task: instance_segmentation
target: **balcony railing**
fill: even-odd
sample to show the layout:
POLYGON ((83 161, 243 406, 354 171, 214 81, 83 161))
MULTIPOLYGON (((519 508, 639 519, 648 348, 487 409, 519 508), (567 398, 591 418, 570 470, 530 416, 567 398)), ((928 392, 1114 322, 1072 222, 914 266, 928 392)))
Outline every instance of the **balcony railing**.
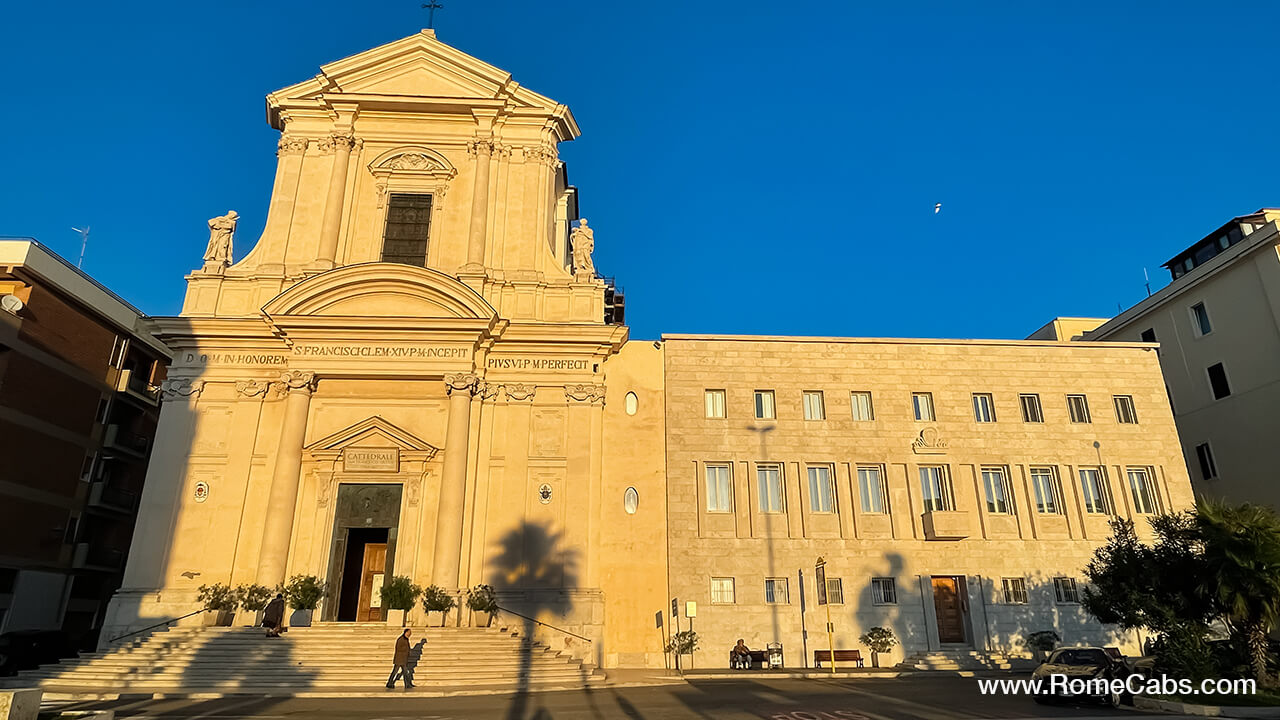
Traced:
POLYGON ((103 443, 105 447, 120 450, 141 457, 145 456, 149 448, 149 439, 144 436, 133 433, 116 424, 111 424, 106 427, 103 443))
POLYGON ((103 481, 96 481, 91 484, 89 499, 90 506, 127 512, 132 512, 136 505, 137 497, 134 492, 114 487, 103 481))

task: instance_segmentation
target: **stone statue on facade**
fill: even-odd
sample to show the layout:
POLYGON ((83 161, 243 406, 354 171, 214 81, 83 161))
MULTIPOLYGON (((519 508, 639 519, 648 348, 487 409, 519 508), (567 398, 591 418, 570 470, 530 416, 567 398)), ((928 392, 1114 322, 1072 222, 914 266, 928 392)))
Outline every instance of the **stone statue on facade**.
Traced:
POLYGON ((580 218, 578 226, 571 233, 572 258, 575 277, 582 278, 594 278, 596 272, 592 257, 594 249, 594 231, 588 227, 588 222, 586 218, 580 218))
POLYGON ((205 271, 219 272, 231 263, 233 237, 238 219, 238 214, 233 210, 224 215, 209 219, 210 238, 204 255, 205 265, 205 271))

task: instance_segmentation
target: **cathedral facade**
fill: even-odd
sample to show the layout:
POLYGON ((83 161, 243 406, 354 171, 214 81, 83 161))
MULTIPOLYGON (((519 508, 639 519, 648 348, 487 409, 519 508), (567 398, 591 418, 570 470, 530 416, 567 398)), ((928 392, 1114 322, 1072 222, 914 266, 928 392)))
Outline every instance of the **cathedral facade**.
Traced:
MULTIPOLYGON (((986 610, 986 595, 1027 605, 1031 570, 1052 590, 1048 608, 1071 607, 1081 567, 1115 515, 1135 518, 1191 502, 1153 347, 1145 343, 957 342, 679 337, 631 342, 591 257, 595 233, 580 215, 556 148, 580 133, 569 109, 424 32, 324 66, 316 77, 267 96, 268 120, 280 133, 276 178, 263 234, 249 252, 233 263, 235 212, 212 219, 203 265, 191 273, 181 316, 154 319, 157 334, 174 353, 125 583, 111 603, 104 638, 196 610, 198 586, 212 583, 276 585, 295 575, 316 575, 328 584, 316 621, 379 622, 378 586, 393 575, 458 593, 481 582, 495 587, 503 608, 539 619, 542 638, 605 667, 664 667, 666 638, 693 613, 709 664, 749 629, 751 643, 783 642, 794 666, 815 647, 810 565, 820 554, 843 575, 830 592, 845 646, 877 623, 896 628, 906 652, 960 644, 991 650, 996 617, 1011 616, 1004 629, 1034 630, 1066 613, 986 610), (1094 403, 1096 420, 1081 421, 1076 395, 1094 403), (1122 399, 1140 412, 1141 423, 1121 423, 1122 399), (1026 395, 1036 395, 1037 420, 1027 415, 1026 395)), ((1081 618, 1080 638, 1107 632, 1081 618)))

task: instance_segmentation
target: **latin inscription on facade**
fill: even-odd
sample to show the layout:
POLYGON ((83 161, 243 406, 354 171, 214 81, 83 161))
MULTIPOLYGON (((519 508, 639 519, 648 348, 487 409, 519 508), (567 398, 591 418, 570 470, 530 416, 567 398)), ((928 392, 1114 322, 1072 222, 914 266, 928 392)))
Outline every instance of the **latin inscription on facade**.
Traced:
POLYGON ((346 448, 343 453, 344 470, 348 472, 397 472, 399 468, 399 448, 346 448))
POLYGON ((464 347, 417 346, 327 345, 310 345, 308 346, 294 346, 293 351, 294 356, 318 357, 398 358, 444 358, 448 359, 469 357, 471 349, 464 347))
POLYGON ((487 361, 487 367, 491 369, 536 370, 587 370, 590 366, 589 361, 584 359, 528 358, 490 357, 487 361))

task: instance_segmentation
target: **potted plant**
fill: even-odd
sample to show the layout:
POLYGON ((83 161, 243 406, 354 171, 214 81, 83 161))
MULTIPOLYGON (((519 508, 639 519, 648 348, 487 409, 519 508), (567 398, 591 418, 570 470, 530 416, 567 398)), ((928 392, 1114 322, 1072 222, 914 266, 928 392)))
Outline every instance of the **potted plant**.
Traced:
POLYGON ((898 642, 896 636, 890 628, 877 626, 870 629, 860 637, 860 642, 871 650, 871 656, 873 667, 878 668, 878 654, 890 652, 898 642))
POLYGON ((473 623, 476 627, 490 627, 495 613, 498 609, 495 591, 492 587, 486 584, 480 584, 475 586, 468 591, 466 603, 468 608, 472 611, 473 623))
POLYGON ((684 630, 672 634, 670 641, 664 648, 666 652, 675 654, 677 670, 680 666, 680 655, 690 655, 698 648, 699 638, 696 632, 692 630, 684 630))
POLYGON ((418 598, 423 593, 423 589, 412 582, 409 577, 401 576, 393 576, 382 585, 380 592, 382 607, 386 609, 386 624, 401 627, 405 626, 406 611, 412 608, 418 598))
POLYGON ((254 584, 238 585, 234 590, 239 608, 235 619, 237 625, 247 627, 255 627, 261 624, 263 610, 273 597, 273 591, 265 586, 254 584))
POLYGON ((1061 642, 1061 638, 1057 632, 1052 630, 1043 630, 1035 632, 1029 634, 1025 641, 1026 646, 1032 649, 1037 663, 1043 663, 1047 660, 1050 653, 1056 648, 1058 643, 1061 642))
POLYGON ((289 625, 296 627, 310 627, 312 618, 315 609, 324 595, 326 587, 324 582, 313 575, 295 575, 288 580, 281 589, 290 608, 294 610, 290 617, 289 625))
POLYGON ((431 585, 422 592, 422 606, 428 615, 428 625, 430 625, 431 613, 440 613, 440 626, 443 627, 449 610, 455 606, 456 602, 453 596, 437 585, 431 585))
POLYGON ((233 614, 238 605, 237 593, 227 584, 217 583, 212 585, 201 585, 198 589, 198 599, 206 611, 203 623, 207 626, 231 626, 233 614))

